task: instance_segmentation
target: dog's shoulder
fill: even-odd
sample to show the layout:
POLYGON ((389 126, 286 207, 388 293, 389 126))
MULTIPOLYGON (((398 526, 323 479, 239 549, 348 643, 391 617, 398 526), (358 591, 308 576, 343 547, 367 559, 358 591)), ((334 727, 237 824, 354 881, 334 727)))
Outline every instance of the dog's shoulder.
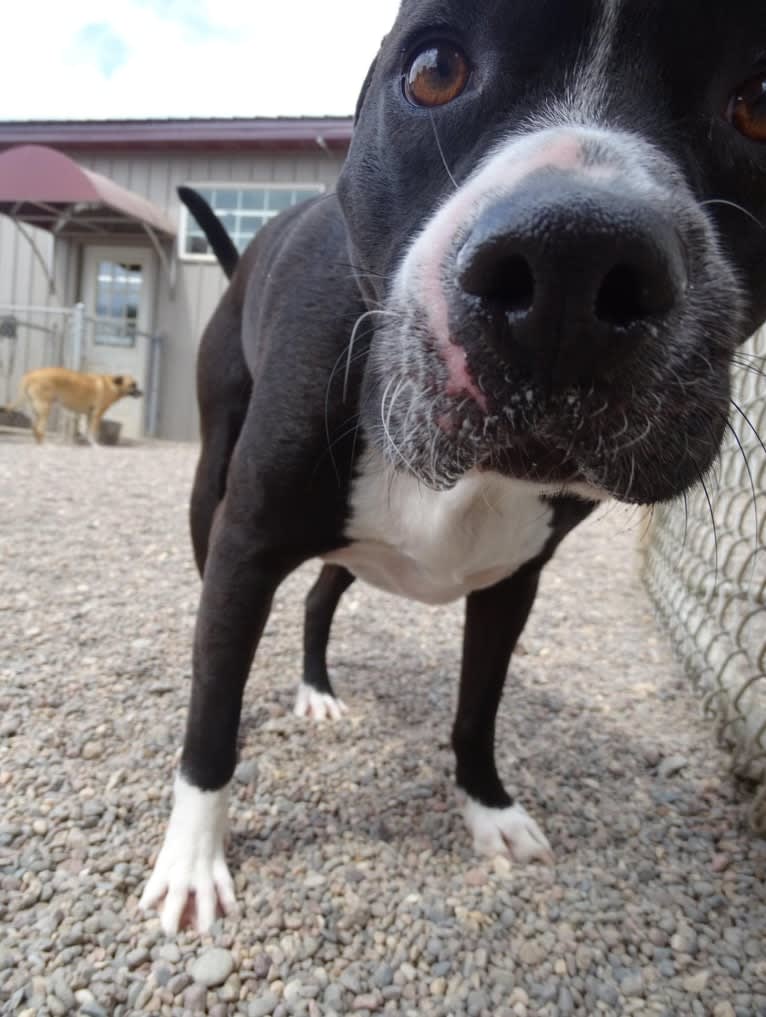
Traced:
MULTIPOLYGON (((289 259, 292 270, 311 274, 318 247, 325 255, 346 249, 346 227, 336 195, 332 192, 309 200, 281 212, 260 229, 244 251, 232 279, 230 290, 235 298, 243 299, 247 288, 253 285, 262 287, 274 279, 285 259, 289 259)), ((332 269, 334 262, 330 259, 322 263, 321 270, 332 269)))
POLYGON ((306 202, 277 217, 260 231, 245 255, 233 281, 233 300, 240 301, 244 318, 254 327, 242 333, 246 348, 249 339, 260 348, 263 343, 278 345, 284 352, 280 356, 281 367, 285 367, 284 350, 288 350, 326 378, 342 348, 348 343, 356 321, 366 310, 349 250, 346 225, 335 193, 306 202))

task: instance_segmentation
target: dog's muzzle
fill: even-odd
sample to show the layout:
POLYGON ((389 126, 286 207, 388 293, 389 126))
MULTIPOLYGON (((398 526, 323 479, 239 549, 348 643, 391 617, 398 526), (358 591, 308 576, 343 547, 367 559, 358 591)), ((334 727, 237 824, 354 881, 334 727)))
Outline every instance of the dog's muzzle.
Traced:
POLYGON ((740 336, 743 304, 737 279, 719 244, 712 224, 670 162, 632 139, 603 134, 593 146, 589 135, 576 133, 516 140, 501 150, 460 187, 423 228, 398 269, 375 340, 366 387, 367 427, 391 462, 436 488, 450 487, 470 469, 490 470, 544 484, 578 485, 631 502, 652 503, 674 497, 701 478, 716 457, 726 422, 731 354, 740 336), (528 171, 518 178, 520 161, 528 171))

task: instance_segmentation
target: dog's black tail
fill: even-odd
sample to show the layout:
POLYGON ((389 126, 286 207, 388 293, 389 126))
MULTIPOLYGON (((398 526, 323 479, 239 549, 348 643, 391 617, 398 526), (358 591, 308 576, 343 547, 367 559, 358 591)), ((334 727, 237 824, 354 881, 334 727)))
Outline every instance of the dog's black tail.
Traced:
POLYGON ((231 278, 235 271, 239 261, 239 252, 222 224, 206 200, 197 191, 183 184, 176 189, 180 199, 192 215, 204 233, 227 278, 231 278))

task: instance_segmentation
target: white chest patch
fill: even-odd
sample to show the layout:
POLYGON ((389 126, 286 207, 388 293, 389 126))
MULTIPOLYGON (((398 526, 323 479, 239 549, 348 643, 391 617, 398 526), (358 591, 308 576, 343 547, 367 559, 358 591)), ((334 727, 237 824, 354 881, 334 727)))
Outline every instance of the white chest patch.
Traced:
POLYGON ((541 499, 541 487, 491 473, 471 472, 449 491, 434 492, 409 475, 395 471, 376 454, 370 454, 352 492, 350 521, 345 534, 351 545, 323 556, 325 561, 342 565, 359 578, 378 588, 426 603, 439 604, 458 599, 472 591, 494 585, 541 552, 551 532, 553 509, 541 499))

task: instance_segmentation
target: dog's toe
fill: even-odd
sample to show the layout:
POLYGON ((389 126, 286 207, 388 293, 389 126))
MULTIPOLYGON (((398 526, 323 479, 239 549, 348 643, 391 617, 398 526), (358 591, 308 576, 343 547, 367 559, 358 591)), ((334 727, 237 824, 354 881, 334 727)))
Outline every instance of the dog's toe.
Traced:
POLYGON ((165 839, 151 876, 140 899, 140 907, 145 911, 161 904, 160 920, 164 932, 171 936, 186 925, 192 925, 201 933, 208 931, 219 913, 230 914, 236 910, 234 887, 224 856, 224 838, 227 791, 204 792, 190 786, 178 777, 174 806, 165 839))
POLYGON ((293 712, 298 717, 319 721, 330 720, 339 721, 348 710, 344 703, 333 695, 320 692, 309 685, 302 683, 299 688, 293 712))
POLYGON ((158 858, 158 864, 141 898, 140 905, 143 910, 148 910, 161 901, 160 921, 163 931, 168 935, 173 935, 186 926, 192 927, 201 933, 207 932, 220 914, 227 915, 236 911, 233 882, 226 866, 215 875, 201 871, 201 867, 197 866, 194 875, 189 875, 187 866, 180 864, 175 872, 166 871, 166 865, 161 866, 158 858))
POLYGON ((465 819, 474 841, 474 847, 477 853, 490 856, 509 855, 518 863, 540 862, 553 865, 553 853, 549 842, 539 826, 519 803, 503 809, 486 807, 469 798, 465 808, 465 819))

